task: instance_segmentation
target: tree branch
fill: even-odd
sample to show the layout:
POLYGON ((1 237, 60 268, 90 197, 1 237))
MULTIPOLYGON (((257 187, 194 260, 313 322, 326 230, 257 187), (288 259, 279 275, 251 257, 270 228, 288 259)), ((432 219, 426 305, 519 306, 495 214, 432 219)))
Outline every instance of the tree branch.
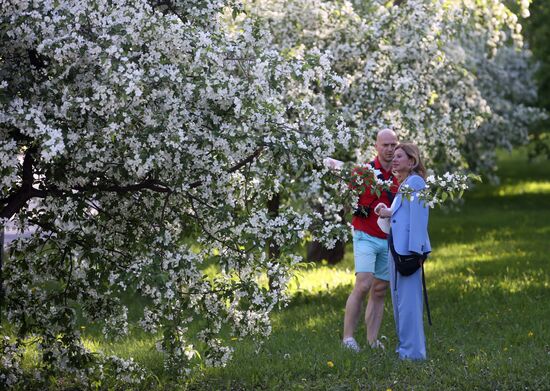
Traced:
MULTIPOLYGON (((44 198, 49 195, 72 197, 77 197, 80 195, 74 193, 60 190, 55 188, 43 189, 37 189, 33 187, 34 174, 33 170, 34 160, 34 155, 37 150, 35 146, 26 151, 23 165, 22 182, 21 187, 5 198, 0 200, 0 218, 10 218, 21 210, 30 199, 35 198, 44 198)), ((145 190, 149 190, 160 193, 170 194, 174 191, 166 184, 154 179, 147 179, 139 183, 129 185, 105 184, 77 186, 72 187, 71 190, 75 190, 81 192, 114 192, 120 194, 145 190)), ((258 157, 265 147, 260 145, 252 154, 238 162, 227 170, 229 174, 237 171, 258 157)), ((195 188, 201 185, 201 180, 191 183, 190 188, 195 188)))
POLYGON ((8 196, 8 197, 1 200, 3 205, 2 209, 0 211, 0 218, 10 218, 22 208, 30 199, 36 197, 43 198, 47 195, 44 191, 36 189, 32 187, 33 181, 33 175, 34 153, 36 153, 36 147, 32 147, 26 151, 23 163, 22 183, 20 188, 8 196))
MULTIPOLYGON (((264 146, 261 146, 255 150, 252 154, 238 162, 227 171, 228 173, 232 173, 237 171, 241 168, 255 159, 260 155, 264 148, 264 146)), ((192 189, 197 187, 201 185, 202 181, 199 180, 192 183, 191 182, 190 188, 192 189)))
POLYGON ((76 186, 72 187, 73 190, 89 192, 115 192, 121 194, 125 193, 138 191, 143 190, 151 190, 156 192, 165 193, 172 193, 173 190, 163 183, 159 181, 152 179, 148 179, 139 183, 130 185, 122 186, 114 184, 104 184, 94 185, 76 186))
POLYGON ((188 20, 176 10, 174 4, 169 0, 158 0, 160 1, 156 1, 156 5, 155 3, 151 4, 153 8, 157 7, 161 8, 164 7, 171 12, 180 19, 181 22, 185 24, 188 20))

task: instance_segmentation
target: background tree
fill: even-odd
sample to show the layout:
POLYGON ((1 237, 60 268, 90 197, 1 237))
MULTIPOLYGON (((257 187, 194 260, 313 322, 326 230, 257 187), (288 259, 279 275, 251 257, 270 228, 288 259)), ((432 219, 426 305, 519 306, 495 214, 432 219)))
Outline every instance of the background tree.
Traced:
POLYGON ((471 2, 449 1, 444 6, 438 1, 405 1, 396 6, 386 1, 328 2, 318 0, 273 2, 268 0, 255 0, 247 3, 251 13, 259 13, 267 22, 278 46, 285 52, 297 53, 308 48, 318 48, 329 55, 334 71, 343 79, 343 89, 325 89, 326 100, 322 102, 328 110, 342 113, 347 124, 360 138, 353 140, 360 162, 372 157, 372 140, 380 127, 393 127, 402 139, 413 139, 421 145, 432 165, 449 168, 468 167, 479 173, 490 173, 494 168, 494 155, 484 149, 494 150, 494 146, 518 145, 527 141, 527 128, 544 116, 534 105, 536 94, 528 52, 524 49, 518 17, 500 1, 471 2))
POLYGON ((284 289, 293 265, 301 259, 291 251, 305 231, 320 224, 329 240, 331 227, 305 206, 288 204, 272 217, 266 206, 285 182, 288 186, 307 169, 310 186, 325 181, 326 171, 319 162, 339 145, 347 149, 348 130, 309 103, 318 96, 308 79, 331 84, 329 65, 315 52, 306 61, 285 57, 269 47, 269 37, 250 20, 236 32, 226 22, 234 9, 219 2, 88 1, 34 2, 3 1, 0 25, 0 150, 1 162, 0 213, 3 225, 10 219, 21 231, 36 226, 37 232, 12 244, 3 275, 6 292, 2 310, 18 338, 1 342, 9 368, 2 368, 3 382, 14 385, 18 380, 20 355, 30 333, 40 348, 41 373, 61 373, 83 383, 114 367, 120 372, 136 366, 109 358, 96 359, 81 343, 75 309, 81 310, 84 321, 101 323, 106 334, 126 334, 128 329, 124 292, 146 303, 140 323, 145 330, 159 335, 158 349, 166 353, 166 367, 183 375, 199 350, 206 364, 224 364, 232 351, 221 339, 221 330, 227 330, 226 338, 263 337, 270 332, 269 312, 285 299, 284 289), (268 242, 281 249, 276 261, 265 255, 268 242), (216 276, 204 274, 204 264, 215 264, 216 276), (195 322, 200 327, 189 336, 187 326, 195 322))
MULTIPOLYGON (((421 145, 431 166, 440 169, 467 168, 495 180, 495 147, 509 148, 528 142, 528 129, 545 115, 534 106, 536 98, 532 64, 529 60, 530 53, 524 49, 517 16, 500 1, 489 1, 481 3, 452 1, 448 2, 410 1, 396 3, 381 1, 346 1, 292 0, 276 2, 268 0, 252 0, 244 3, 248 14, 258 14, 267 24, 281 52, 299 56, 305 50, 317 48, 327 54, 334 70, 343 81, 342 89, 325 88, 326 99, 320 102, 327 111, 340 114, 357 137, 352 140, 356 156, 347 151, 337 151, 337 157, 343 160, 369 161, 375 155, 372 146, 378 128, 389 127, 395 129, 402 140, 412 139, 421 145)), ((338 245, 335 249, 323 249, 314 240, 308 248, 308 257, 313 260, 325 258, 333 263, 341 259, 343 253, 338 245)), ((518 10, 526 14, 524 3, 518 10)))
MULTIPOLYGON (((184 375, 200 357, 207 365, 223 365, 232 355, 228 341, 252 336, 260 340, 271 332, 269 313, 286 300, 285 287, 299 257, 299 246, 306 237, 323 241, 329 247, 348 234, 339 212, 355 198, 346 189, 346 175, 330 173, 322 164, 323 157, 336 156, 357 147, 358 161, 364 161, 374 132, 381 126, 392 126, 403 138, 415 139, 439 167, 462 168, 473 158, 480 172, 490 166, 490 159, 479 159, 496 136, 469 139, 488 121, 499 119, 492 104, 506 98, 506 90, 488 96, 479 78, 492 76, 472 60, 480 56, 491 71, 502 48, 516 48, 507 54, 520 62, 522 58, 515 16, 497 0, 483 3, 408 1, 396 7, 380 2, 248 1, 241 5, 223 1, 72 0, 36 2, 5 0, 0 3, 0 205, 1 224, 14 224, 22 231, 34 226, 36 232, 13 243, 2 275, 5 292, 2 308, 12 333, 1 341, 3 356, 0 379, 6 385, 23 385, 21 357, 27 343, 38 345, 40 382, 48 383, 48 374, 60 374, 86 387, 99 377, 115 373, 130 382, 142 381, 143 374, 132 361, 92 354, 83 346, 77 320, 100 324, 108 336, 128 333, 126 296, 144 303, 139 326, 156 336, 169 373, 184 375), (479 53, 461 42, 482 39, 479 53), (464 152, 465 144, 483 143, 464 152)), ((449 174, 443 179, 429 181, 436 189, 430 203, 464 184, 449 174)), ((522 129, 503 125, 498 136, 511 143, 522 129)), ((516 110, 511 114, 521 126, 538 111, 516 110)))
MULTIPOLYGON (((550 50, 548 44, 550 37, 550 25, 547 20, 550 20, 550 5, 545 0, 534 0, 530 7, 530 16, 524 22, 526 39, 533 54, 533 59, 539 63, 535 77, 538 89, 538 96, 537 105, 548 112, 550 109, 550 50)), ((547 119, 536 124, 531 131, 531 136, 534 141, 531 156, 538 156, 543 155, 550 159, 550 147, 547 140, 550 127, 550 121, 547 119)))

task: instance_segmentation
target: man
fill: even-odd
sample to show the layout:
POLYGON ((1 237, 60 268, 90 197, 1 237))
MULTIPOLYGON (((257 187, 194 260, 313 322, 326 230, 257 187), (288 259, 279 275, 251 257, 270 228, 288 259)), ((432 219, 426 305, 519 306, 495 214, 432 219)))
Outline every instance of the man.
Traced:
POLYGON ((369 297, 365 314, 365 320, 367 331, 367 341, 372 348, 384 348, 383 344, 377 339, 383 315, 384 301, 389 279, 387 235, 380 229, 377 223, 378 216, 373 211, 378 204, 383 203, 389 207, 396 192, 398 184, 391 172, 391 167, 394 151, 397 144, 397 137, 394 131, 387 129, 383 129, 378 132, 375 145, 377 155, 372 163, 375 170, 380 171, 379 178, 393 181, 391 192, 383 191, 379 197, 368 190, 359 196, 358 208, 352 219, 355 268, 356 276, 355 285, 346 303, 344 322, 343 345, 356 352, 361 349, 353 336, 357 326, 363 302, 369 293, 369 297), (366 208, 369 212, 365 213, 366 208))

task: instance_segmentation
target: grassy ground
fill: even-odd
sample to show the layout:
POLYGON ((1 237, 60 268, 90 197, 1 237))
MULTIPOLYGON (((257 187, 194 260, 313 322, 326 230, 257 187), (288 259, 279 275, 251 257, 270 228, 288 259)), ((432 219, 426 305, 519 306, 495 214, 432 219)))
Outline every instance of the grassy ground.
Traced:
MULTIPOLYGON (((428 361, 420 363, 399 361, 392 349, 396 342, 389 293, 381 333, 387 337, 386 351, 365 349, 357 355, 341 348, 340 344, 345 303, 353 282, 353 261, 349 249, 344 261, 335 267, 319 266, 303 271, 293 284, 293 299, 289 306, 274 315, 272 335, 258 351, 251 342, 237 344, 233 361, 225 368, 202 368, 194 372, 186 384, 168 386, 159 354, 155 352, 153 337, 137 332, 121 342, 108 344, 91 336, 100 334, 92 328, 84 333, 91 337, 87 342, 90 347, 134 358, 153 373, 159 389, 216 390, 390 390, 550 389, 550 333, 547 329, 550 316, 550 162, 526 162, 525 153, 502 156, 499 174, 502 181, 498 186, 482 185, 467 194, 465 203, 458 212, 433 211, 430 222, 430 234, 434 250, 426 267, 433 326, 426 325, 428 361)), ((365 346, 365 328, 361 325, 355 337, 365 346)))
MULTIPOLYGON (((344 262, 335 268, 324 266, 303 273, 291 305, 275 315, 273 335, 257 354, 252 345, 241 345, 236 351, 234 360, 225 368, 198 372, 186 388, 193 389, 261 389, 322 390, 406 389, 433 390, 495 389, 502 390, 533 389, 550 389, 550 332, 547 327, 550 316, 550 164, 545 161, 528 163, 523 154, 517 153, 501 158, 500 170, 501 184, 497 186, 483 185, 467 195, 465 203, 460 211, 452 212, 436 211, 431 215, 430 230, 434 251, 426 269, 434 326, 426 326, 428 360, 422 363, 402 362, 398 360, 392 348, 396 341, 390 303, 386 302, 385 315, 381 333, 388 338, 386 351, 365 349, 357 355, 344 350, 340 346, 345 301, 351 288, 353 264, 349 250, 344 262)), ((365 347, 365 331, 362 326, 356 334, 365 347)))

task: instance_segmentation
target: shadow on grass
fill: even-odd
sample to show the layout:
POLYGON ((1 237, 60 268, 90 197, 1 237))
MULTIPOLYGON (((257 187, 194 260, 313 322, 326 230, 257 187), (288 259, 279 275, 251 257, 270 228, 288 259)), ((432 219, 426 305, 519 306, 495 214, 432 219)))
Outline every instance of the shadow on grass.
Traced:
MULTIPOLYGON (((481 189, 470 197, 458 213, 433 212, 430 223, 430 232, 434 250, 426 269, 434 326, 425 326, 429 359, 421 364, 398 361, 392 351, 395 340, 391 303, 388 296, 381 333, 388 337, 386 352, 364 349, 358 356, 342 349, 340 344, 345 302, 351 289, 351 284, 314 294, 302 292, 296 295, 288 307, 274 315, 273 334, 257 353, 251 345, 244 344, 237 349, 234 360, 226 369, 206 370, 201 380, 190 384, 222 384, 224 378, 231 385, 263 389, 287 388, 292 389, 346 390, 361 389, 510 389, 545 389, 549 383, 550 334, 546 329, 546 320, 550 318, 550 267, 548 263, 550 223, 550 197, 545 194, 530 193, 499 196, 495 189, 481 189)), ((364 347, 364 326, 360 325, 356 335, 364 347)))
MULTIPOLYGON (((430 222, 430 233, 434 249, 427 271, 430 299, 434 321, 433 327, 425 326, 429 359, 421 364, 398 361, 392 349, 396 342, 389 294, 386 304, 381 334, 388 337, 385 351, 364 349, 358 355, 345 350, 340 345, 345 304, 352 284, 338 286, 314 293, 297 292, 288 307, 274 313, 272 334, 259 349, 253 343, 246 341, 236 346, 234 360, 225 368, 205 368, 195 372, 187 385, 188 389, 226 389, 357 390, 378 389, 407 390, 411 389, 434 390, 492 389, 506 390, 527 389, 547 389, 549 383, 550 336, 545 327, 546 319, 550 319, 549 290, 548 242, 550 230, 550 199, 544 187, 526 192, 507 186, 523 181, 550 181, 547 165, 542 163, 527 166, 521 154, 513 154, 501 162, 502 186, 482 185, 469 194, 460 212, 433 211, 430 222)), ((345 264, 338 265, 335 270, 341 271, 353 267, 349 243, 345 264)), ((361 323, 355 337, 365 347, 364 327, 361 323)))
POLYGON ((429 230, 434 249, 448 243, 470 243, 482 237, 489 231, 496 231, 505 235, 506 230, 515 236, 529 236, 538 229, 542 229, 541 233, 550 226, 550 195, 524 195, 522 196, 510 196, 500 197, 498 201, 482 199, 467 199, 465 204, 459 212, 450 214, 437 210, 432 213, 429 230))

